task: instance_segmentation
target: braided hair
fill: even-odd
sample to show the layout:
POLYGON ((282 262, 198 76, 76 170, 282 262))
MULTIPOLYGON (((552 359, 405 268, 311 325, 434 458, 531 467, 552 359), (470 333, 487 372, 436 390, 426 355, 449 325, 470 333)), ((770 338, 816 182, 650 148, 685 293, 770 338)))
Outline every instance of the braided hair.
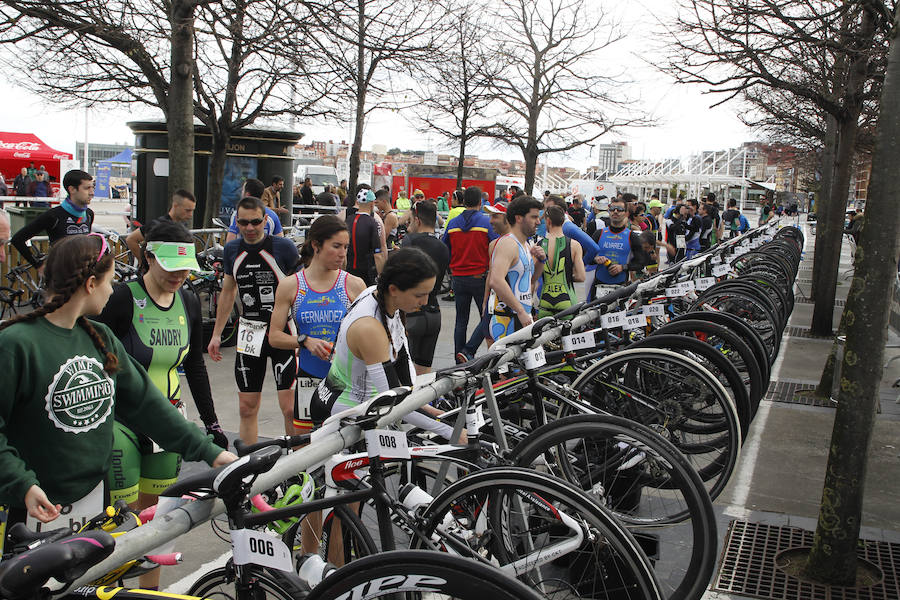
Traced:
MULTIPOLYGON (((17 323, 32 321, 51 313, 65 305, 91 276, 101 277, 113 268, 114 258, 109 252, 98 261, 97 257, 102 247, 102 240, 96 236, 74 235, 65 238, 54 245, 51 249, 45 264, 44 275, 50 297, 47 302, 32 312, 14 317, 0 324, 0 331, 17 323)), ((84 316, 80 316, 75 323, 88 334, 96 348, 105 356, 104 371, 111 375, 118 370, 118 360, 115 354, 109 351, 102 336, 84 316)))
MULTIPOLYGON (((438 269, 433 260, 423 251, 413 247, 405 247, 391 252, 378 279, 375 296, 381 316, 381 322, 392 344, 392 337, 387 322, 386 298, 389 292, 389 286, 393 285, 401 291, 407 290, 432 277, 437 277, 438 269)), ((401 322, 406 325, 405 314, 401 311, 400 316, 401 322)))

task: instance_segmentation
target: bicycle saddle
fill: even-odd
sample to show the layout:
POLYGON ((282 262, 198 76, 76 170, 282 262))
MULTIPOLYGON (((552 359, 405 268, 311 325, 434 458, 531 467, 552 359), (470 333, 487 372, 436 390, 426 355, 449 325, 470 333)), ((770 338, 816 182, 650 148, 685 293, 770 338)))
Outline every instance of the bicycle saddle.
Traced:
POLYGON ((7 534, 10 541, 14 547, 23 546, 27 546, 35 542, 48 540, 53 541, 60 540, 72 534, 72 530, 68 527, 64 527, 46 530, 40 532, 31 530, 23 523, 19 522, 11 526, 7 534))
POLYGON ((0 563, 0 596, 9 600, 16 600, 30 598, 51 578, 62 583, 70 583, 80 577, 90 568, 111 554, 115 546, 114 538, 107 532, 100 530, 93 530, 77 534, 61 541, 46 544, 7 559, 0 563))

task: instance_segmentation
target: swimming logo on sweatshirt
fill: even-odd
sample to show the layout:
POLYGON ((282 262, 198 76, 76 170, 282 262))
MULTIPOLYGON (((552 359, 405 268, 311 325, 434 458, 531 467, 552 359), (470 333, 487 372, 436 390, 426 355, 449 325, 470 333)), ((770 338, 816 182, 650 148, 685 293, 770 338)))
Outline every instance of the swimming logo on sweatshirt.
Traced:
POLYGON ((101 425, 111 413, 115 388, 113 380, 103 371, 103 366, 97 359, 82 355, 71 358, 62 365, 50 384, 46 397, 46 407, 49 417, 56 427, 64 431, 77 434, 89 431, 101 425))

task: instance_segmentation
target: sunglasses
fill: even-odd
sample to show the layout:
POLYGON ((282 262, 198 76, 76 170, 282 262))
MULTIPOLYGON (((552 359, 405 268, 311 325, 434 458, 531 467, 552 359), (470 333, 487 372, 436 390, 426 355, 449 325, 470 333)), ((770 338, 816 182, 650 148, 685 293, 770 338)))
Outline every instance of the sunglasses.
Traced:
POLYGON ((617 207, 609 207, 609 212, 626 212, 626 210, 625 208, 617 207))
POLYGON ((249 225, 257 226, 263 223, 263 219, 259 218, 253 219, 239 219, 236 221, 239 226, 243 226, 245 227, 249 225))
POLYGON ((93 232, 86 235, 99 238, 101 241, 101 248, 96 260, 98 263, 106 254, 110 253, 110 249, 106 239, 101 233, 93 232))

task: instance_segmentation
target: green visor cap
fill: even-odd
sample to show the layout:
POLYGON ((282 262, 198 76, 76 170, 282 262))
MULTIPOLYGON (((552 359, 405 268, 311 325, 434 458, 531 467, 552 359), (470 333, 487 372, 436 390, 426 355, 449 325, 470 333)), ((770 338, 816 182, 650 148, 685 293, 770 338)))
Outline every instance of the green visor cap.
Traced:
POLYGON ((196 259, 196 251, 193 242, 176 242, 152 241, 147 243, 147 251, 153 254, 160 266, 166 271, 171 272, 185 270, 189 270, 197 272, 202 272, 200 267, 196 259))

